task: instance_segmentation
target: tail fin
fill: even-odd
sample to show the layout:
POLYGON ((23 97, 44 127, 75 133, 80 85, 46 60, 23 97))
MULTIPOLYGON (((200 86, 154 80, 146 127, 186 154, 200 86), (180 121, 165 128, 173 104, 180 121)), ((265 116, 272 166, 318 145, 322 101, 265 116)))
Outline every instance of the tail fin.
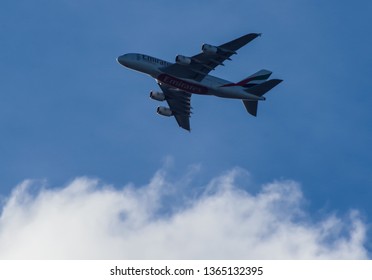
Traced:
POLYGON ((249 87, 256 86, 254 85, 260 84, 260 82, 268 79, 272 73, 272 72, 268 70, 263 69, 242 80, 237 83, 232 83, 224 85, 222 86, 225 87, 238 86, 249 87))
POLYGON ((257 116, 258 101, 252 101, 246 100, 242 100, 245 107, 249 114, 254 115, 252 116, 257 116))
POLYGON ((263 69, 253 74, 245 79, 244 79, 237 83, 237 85, 243 86, 253 81, 260 81, 267 80, 270 76, 272 73, 272 72, 268 70, 263 69))
POLYGON ((279 79, 273 79, 264 82, 258 85, 257 85, 244 90, 247 92, 253 94, 260 97, 262 96, 277 85, 283 81, 279 79))

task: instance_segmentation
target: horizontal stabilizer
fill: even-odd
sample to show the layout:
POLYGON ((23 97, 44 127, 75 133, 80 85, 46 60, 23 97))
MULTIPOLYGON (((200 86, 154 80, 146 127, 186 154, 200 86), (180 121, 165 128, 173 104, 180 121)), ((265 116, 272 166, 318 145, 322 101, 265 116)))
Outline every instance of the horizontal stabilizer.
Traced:
POLYGON ((257 113, 258 101, 252 101, 246 100, 242 100, 244 105, 248 112, 250 114, 254 116, 257 116, 257 113))
POLYGON ((266 81, 260 84, 245 90, 247 92, 261 97, 262 96, 267 92, 273 88, 277 85, 283 81, 279 79, 271 79, 273 80, 266 81))

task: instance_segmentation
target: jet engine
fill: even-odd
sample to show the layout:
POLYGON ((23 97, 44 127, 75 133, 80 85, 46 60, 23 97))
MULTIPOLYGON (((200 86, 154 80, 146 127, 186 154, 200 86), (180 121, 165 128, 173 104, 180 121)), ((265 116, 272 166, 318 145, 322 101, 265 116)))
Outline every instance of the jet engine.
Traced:
POLYGON ((161 115, 166 116, 168 117, 173 115, 172 111, 169 109, 171 108, 160 106, 157 109, 157 113, 161 115))
POLYGON ((150 94, 150 98, 158 101, 164 101, 166 98, 164 93, 163 92, 151 91, 150 94))
POLYGON ((214 46, 207 44, 203 44, 202 46, 202 50, 203 52, 209 54, 207 53, 212 54, 216 54, 218 50, 218 48, 214 46))
POLYGON ((177 55, 175 60, 177 64, 178 63, 183 65, 187 65, 191 64, 191 58, 181 55, 177 55))

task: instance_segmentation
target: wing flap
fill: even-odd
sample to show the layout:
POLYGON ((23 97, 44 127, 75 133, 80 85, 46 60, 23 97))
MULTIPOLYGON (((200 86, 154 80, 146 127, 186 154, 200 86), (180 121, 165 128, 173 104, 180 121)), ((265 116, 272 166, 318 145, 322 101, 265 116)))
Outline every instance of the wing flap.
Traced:
POLYGON ((192 79, 198 81, 203 80, 206 75, 220 65, 224 66, 223 62, 226 60, 231 60, 230 57, 238 52, 235 52, 242 47, 250 42, 257 37, 261 35, 257 33, 250 33, 229 42, 221 45, 217 47, 217 53, 206 53, 202 52, 192 57, 191 58, 191 64, 185 65, 175 63, 169 66, 162 68, 162 71, 171 75, 183 78, 192 79))
POLYGON ((179 126, 184 129, 190 131, 190 117, 192 112, 191 101, 191 94, 183 91, 173 89, 164 85, 160 84, 159 85, 163 92, 165 96, 170 109, 172 112, 179 126))

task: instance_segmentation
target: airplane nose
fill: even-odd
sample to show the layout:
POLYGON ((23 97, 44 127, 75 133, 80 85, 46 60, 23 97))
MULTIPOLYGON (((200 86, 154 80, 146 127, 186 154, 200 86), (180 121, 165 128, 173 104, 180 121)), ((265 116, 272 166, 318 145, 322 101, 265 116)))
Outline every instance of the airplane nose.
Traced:
POLYGON ((124 66, 128 66, 126 65, 127 59, 126 61, 125 55, 122 55, 117 58, 118 63, 119 63, 124 66))
POLYGON ((130 53, 122 55, 117 58, 118 63, 119 63, 124 66, 128 68, 138 70, 138 64, 137 59, 138 55, 137 54, 130 53))

